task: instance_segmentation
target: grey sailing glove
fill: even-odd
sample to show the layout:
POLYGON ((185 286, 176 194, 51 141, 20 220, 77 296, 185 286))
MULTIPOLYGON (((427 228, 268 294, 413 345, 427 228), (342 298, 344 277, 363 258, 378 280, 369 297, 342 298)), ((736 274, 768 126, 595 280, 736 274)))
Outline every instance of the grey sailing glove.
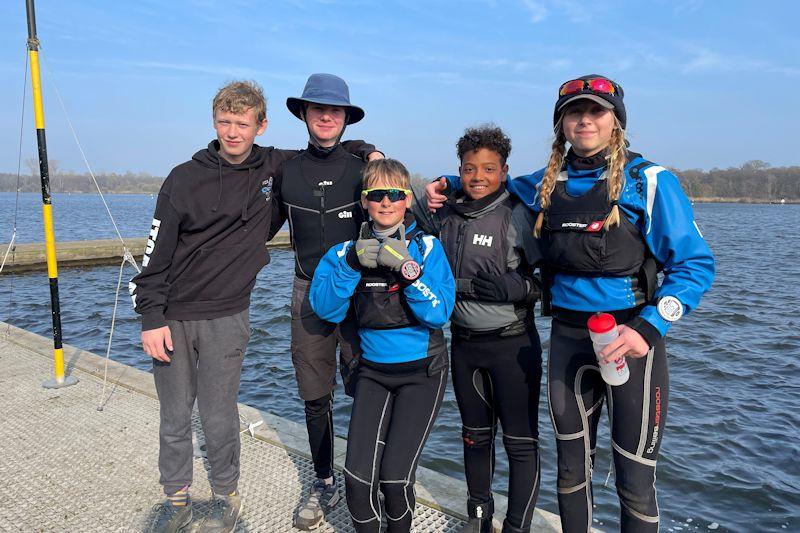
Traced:
POLYGON ((372 231, 367 222, 363 222, 360 231, 360 237, 350 249, 346 257, 347 262, 353 269, 358 270, 362 268, 376 268, 378 265, 377 260, 381 246, 380 241, 373 236, 372 231))
POLYGON ((397 272, 408 282, 414 282, 421 274, 421 268, 417 262, 412 259, 408 250, 405 239, 405 227, 401 223, 395 237, 391 237, 384 240, 380 249, 377 260, 378 264, 397 272))
POLYGON ((399 271, 401 264, 411 258, 405 240, 405 230, 404 225, 400 224, 397 234, 396 232, 393 237, 386 238, 382 244, 377 259, 377 263, 388 268, 395 271, 399 271))

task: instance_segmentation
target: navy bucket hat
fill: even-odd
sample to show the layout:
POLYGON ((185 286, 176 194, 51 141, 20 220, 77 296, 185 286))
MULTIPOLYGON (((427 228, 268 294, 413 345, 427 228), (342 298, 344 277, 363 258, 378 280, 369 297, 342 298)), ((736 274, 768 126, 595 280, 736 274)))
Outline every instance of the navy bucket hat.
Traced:
POLYGON ((307 81, 301 97, 288 97, 286 103, 287 107, 293 115, 302 120, 301 112, 305 103, 314 103, 323 105, 344 107, 347 111, 347 124, 353 124, 362 120, 365 114, 363 109, 350 103, 348 86, 342 78, 331 74, 318 73, 310 76, 307 81))
MULTIPOLYGON (((619 120, 623 130, 626 128, 627 117, 624 102, 624 92, 621 86, 609 78, 598 74, 590 74, 566 82, 559 87, 559 97, 555 105, 553 119, 554 126, 557 124, 564 108, 569 104, 580 99, 589 99, 608 109, 612 109, 619 120), (578 90, 572 90, 562 95, 562 90, 569 85, 582 80, 584 85, 578 90), (610 82, 609 90, 600 90, 600 88, 605 89, 610 82), (597 83, 596 89, 592 88, 592 83, 597 83)), ((577 88, 582 86, 578 83, 577 88)))

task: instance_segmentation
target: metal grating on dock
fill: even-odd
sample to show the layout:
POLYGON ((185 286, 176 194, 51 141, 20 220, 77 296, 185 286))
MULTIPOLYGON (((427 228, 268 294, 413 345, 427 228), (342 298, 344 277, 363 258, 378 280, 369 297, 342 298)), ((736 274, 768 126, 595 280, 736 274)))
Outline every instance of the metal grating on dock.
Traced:
MULTIPOLYGON (((163 498, 158 481, 158 402, 147 394, 116 385, 102 411, 97 411, 103 384, 93 374, 72 370, 81 382, 69 388, 50 390, 41 388, 41 381, 51 375, 51 362, 39 353, 6 339, 4 324, 0 336, 0 408, 2 415, 0 428, 0 531, 146 531, 152 516, 151 507, 163 498)), ((315 476, 309 459, 244 433, 242 438, 240 491, 244 499, 244 513, 236 531, 277 533, 294 531, 291 525, 292 513, 315 476)), ((197 441, 192 494, 196 511, 202 514, 207 511, 211 493, 207 478, 207 464, 199 452, 202 439, 199 422, 195 420, 197 441)), ((451 532, 463 522, 458 519, 418 503, 414 523, 414 532, 451 532)), ((340 533, 352 531, 346 505, 343 499, 319 531, 340 533)), ((131 368, 116 373, 137 372, 131 368)))

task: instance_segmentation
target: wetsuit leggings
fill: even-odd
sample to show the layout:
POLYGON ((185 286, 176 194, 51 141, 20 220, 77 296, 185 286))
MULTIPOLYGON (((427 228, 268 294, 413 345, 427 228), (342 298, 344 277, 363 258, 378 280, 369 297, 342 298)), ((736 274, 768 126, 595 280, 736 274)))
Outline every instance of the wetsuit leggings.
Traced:
POLYGON ((487 503, 492 500, 491 486, 495 463, 495 439, 498 418, 502 426, 504 446, 509 460, 509 479, 507 520, 511 526, 527 530, 530 526, 539 490, 538 411, 542 367, 541 346, 537 331, 533 328, 527 332, 513 337, 490 335, 465 339, 454 333, 452 340, 452 369, 453 385, 461 416, 466 478, 469 492, 469 503, 473 506, 487 503))
POLYGON ((555 318, 552 324, 551 341, 548 362, 548 393, 551 415, 557 441, 558 463, 557 491, 562 528, 565 533, 589 531, 592 524, 592 496, 591 477, 598 425, 604 399, 608 404, 616 485, 621 507, 621 531, 635 532, 657 531, 659 518, 655 484, 656 461, 666 420, 668 397, 668 371, 664 339, 659 340, 644 358, 627 358, 631 378, 624 384, 616 387, 607 386, 602 379, 585 325, 573 325, 555 318))
POLYGON ((339 347, 339 367, 346 395, 352 395, 360 350, 357 330, 351 314, 339 325, 324 321, 315 314, 309 300, 310 281, 295 277, 293 288, 291 310, 291 354, 300 395, 305 403, 305 415, 310 448, 317 477, 323 479, 333 476, 333 455, 334 435, 332 410, 333 402, 333 393, 336 383, 337 358, 336 353, 339 347))
POLYGON ((362 359, 348 434, 348 445, 345 470, 346 500, 356 533, 379 533, 381 526, 382 511, 378 493, 379 487, 384 496, 388 531, 393 533, 410 532, 415 505, 414 483, 416 469, 422 449, 432 428, 444 395, 447 377, 446 354, 409 363, 377 364, 362 359))

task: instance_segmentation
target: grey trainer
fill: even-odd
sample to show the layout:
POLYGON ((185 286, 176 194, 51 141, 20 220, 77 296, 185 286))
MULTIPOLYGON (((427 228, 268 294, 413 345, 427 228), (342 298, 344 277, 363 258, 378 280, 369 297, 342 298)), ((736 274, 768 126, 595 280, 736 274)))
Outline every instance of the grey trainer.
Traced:
POLYGON ((332 485, 326 485, 324 481, 320 479, 316 480, 310 490, 307 498, 300 506, 294 521, 294 527, 306 531, 315 529, 319 527, 324 519, 324 514, 335 506, 340 501, 340 495, 335 477, 332 485))
POLYGON ((199 529, 199 533, 229 533, 234 529, 241 513, 242 505, 242 497, 237 493, 227 496, 217 496, 216 494, 211 506, 210 514, 202 521, 199 529))
POLYGON ((174 506, 167 499, 166 501, 155 505, 153 508, 153 519, 148 531, 152 533, 178 533, 183 531, 191 523, 193 515, 191 502, 184 506, 174 506))

